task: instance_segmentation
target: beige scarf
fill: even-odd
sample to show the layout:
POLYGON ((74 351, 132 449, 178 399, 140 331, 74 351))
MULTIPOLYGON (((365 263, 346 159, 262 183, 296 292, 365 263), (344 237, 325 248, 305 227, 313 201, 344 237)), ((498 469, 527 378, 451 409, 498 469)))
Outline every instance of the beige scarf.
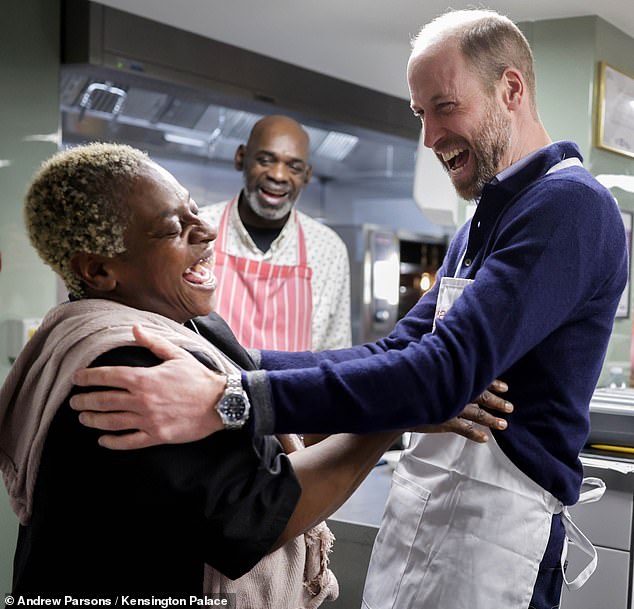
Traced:
MULTIPOLYGON (((86 299, 57 306, 46 315, 37 331, 16 359, 0 391, 0 465, 12 507, 23 525, 28 524, 32 511, 33 494, 43 448, 50 425, 58 409, 72 389, 72 373, 87 366, 98 356, 114 348, 135 344, 131 327, 139 323, 154 333, 187 350, 201 352, 207 356, 218 370, 226 374, 240 371, 235 364, 212 344, 184 326, 163 316, 102 299, 86 299)), ((327 555, 332 544, 332 534, 323 523, 304 536, 298 537, 260 561, 252 571, 235 581, 229 580, 209 567, 205 566, 205 592, 234 592, 237 596, 239 609, 313 609, 327 598, 336 598, 338 591, 336 579, 327 568, 327 555)))
POLYGON ((338 596, 339 591, 337 579, 328 566, 328 556, 335 538, 324 521, 302 536, 293 539, 277 550, 267 555, 257 563, 255 567, 237 580, 231 580, 206 565, 205 572, 204 589, 206 593, 234 593, 236 597, 236 609, 315 609, 327 600, 335 600, 338 596))
POLYGON ((77 370, 87 366, 98 356, 116 347, 135 344, 131 327, 138 323, 182 348, 204 352, 222 373, 237 372, 238 368, 218 349, 207 341, 182 325, 160 315, 135 309, 105 299, 86 299, 57 306, 46 315, 41 325, 15 361, 0 392, 0 465, 9 494, 12 507, 22 523, 27 524, 31 515, 33 492, 43 446, 52 420, 62 402, 66 399, 72 387, 72 374, 77 370))

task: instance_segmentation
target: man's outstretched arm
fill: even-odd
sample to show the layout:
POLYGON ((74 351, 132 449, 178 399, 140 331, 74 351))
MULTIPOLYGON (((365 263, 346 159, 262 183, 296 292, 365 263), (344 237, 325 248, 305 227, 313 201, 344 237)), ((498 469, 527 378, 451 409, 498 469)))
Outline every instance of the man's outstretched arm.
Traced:
MULTIPOLYGON (((73 396, 71 406, 80 412, 80 420, 84 425, 106 431, 137 430, 123 435, 104 434, 99 441, 102 446, 113 449, 136 449, 164 443, 182 443, 198 440, 224 428, 214 407, 224 393, 226 377, 210 370, 184 350, 136 326, 133 331, 138 344, 149 349, 164 362, 158 366, 147 368, 113 367, 88 368, 78 371, 73 378, 76 385, 110 387, 116 390, 88 392, 73 396)), ((508 422, 486 411, 482 407, 508 414, 513 408, 510 403, 494 393, 503 393, 508 389, 502 381, 494 381, 490 388, 474 404, 468 404, 459 416, 438 426, 427 426, 419 431, 457 433, 477 442, 486 441, 486 434, 473 423, 503 431, 508 422)))

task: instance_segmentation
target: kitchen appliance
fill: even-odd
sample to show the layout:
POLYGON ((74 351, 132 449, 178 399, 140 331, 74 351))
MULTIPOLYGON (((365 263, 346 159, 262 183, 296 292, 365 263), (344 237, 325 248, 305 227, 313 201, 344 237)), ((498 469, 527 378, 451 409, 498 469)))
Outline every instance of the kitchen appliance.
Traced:
POLYGON ((590 405, 590 421, 591 429, 587 444, 592 447, 594 445, 609 445, 617 448, 634 448, 634 388, 597 388, 594 393, 590 405))
POLYGON ((398 320, 404 316, 423 294, 434 286, 436 272, 446 252, 447 237, 435 237, 368 224, 358 226, 330 225, 342 238, 348 249, 351 271, 351 294, 352 338, 354 344, 374 341, 388 334, 398 320))
POLYGON ((87 0, 62 0, 62 61, 60 79, 61 124, 64 141, 69 144, 98 140, 125 142, 164 157, 182 158, 194 162, 232 166, 235 148, 245 141, 254 122, 266 114, 286 114, 302 122, 309 132, 314 176, 330 180, 342 177, 348 181, 375 175, 383 179, 403 177, 411 184, 419 127, 405 100, 261 55, 87 0))

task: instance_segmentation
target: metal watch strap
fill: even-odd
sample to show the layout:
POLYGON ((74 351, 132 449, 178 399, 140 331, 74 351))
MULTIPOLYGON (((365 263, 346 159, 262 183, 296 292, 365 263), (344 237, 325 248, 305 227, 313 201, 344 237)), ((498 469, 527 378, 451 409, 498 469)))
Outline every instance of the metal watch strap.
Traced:
POLYGON ((242 386, 241 378, 241 374, 228 374, 226 377, 226 385, 224 394, 216 408, 223 422, 224 428, 229 430, 242 428, 247 420, 250 407, 248 398, 242 386), (238 400, 242 403, 244 410, 240 419, 236 420, 227 412, 225 412, 224 407, 230 400, 238 400))
POLYGON ((243 390, 241 380, 241 374, 228 374, 227 377, 227 385, 226 390, 233 392, 243 393, 243 390))

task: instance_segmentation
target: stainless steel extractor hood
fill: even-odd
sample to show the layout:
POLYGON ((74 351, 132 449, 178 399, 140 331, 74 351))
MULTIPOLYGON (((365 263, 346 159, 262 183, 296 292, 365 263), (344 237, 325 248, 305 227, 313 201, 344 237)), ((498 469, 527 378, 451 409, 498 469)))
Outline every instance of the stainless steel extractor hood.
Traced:
POLYGON ((311 138, 311 154, 315 174, 322 178, 348 180, 381 178, 411 182, 414 170, 418 126, 404 100, 361 87, 85 0, 66 0, 63 4, 61 91, 62 132, 65 141, 109 140, 124 141, 153 152, 207 162, 230 163, 237 146, 245 141, 255 121, 264 114, 281 113, 292 116, 304 124, 311 138))

